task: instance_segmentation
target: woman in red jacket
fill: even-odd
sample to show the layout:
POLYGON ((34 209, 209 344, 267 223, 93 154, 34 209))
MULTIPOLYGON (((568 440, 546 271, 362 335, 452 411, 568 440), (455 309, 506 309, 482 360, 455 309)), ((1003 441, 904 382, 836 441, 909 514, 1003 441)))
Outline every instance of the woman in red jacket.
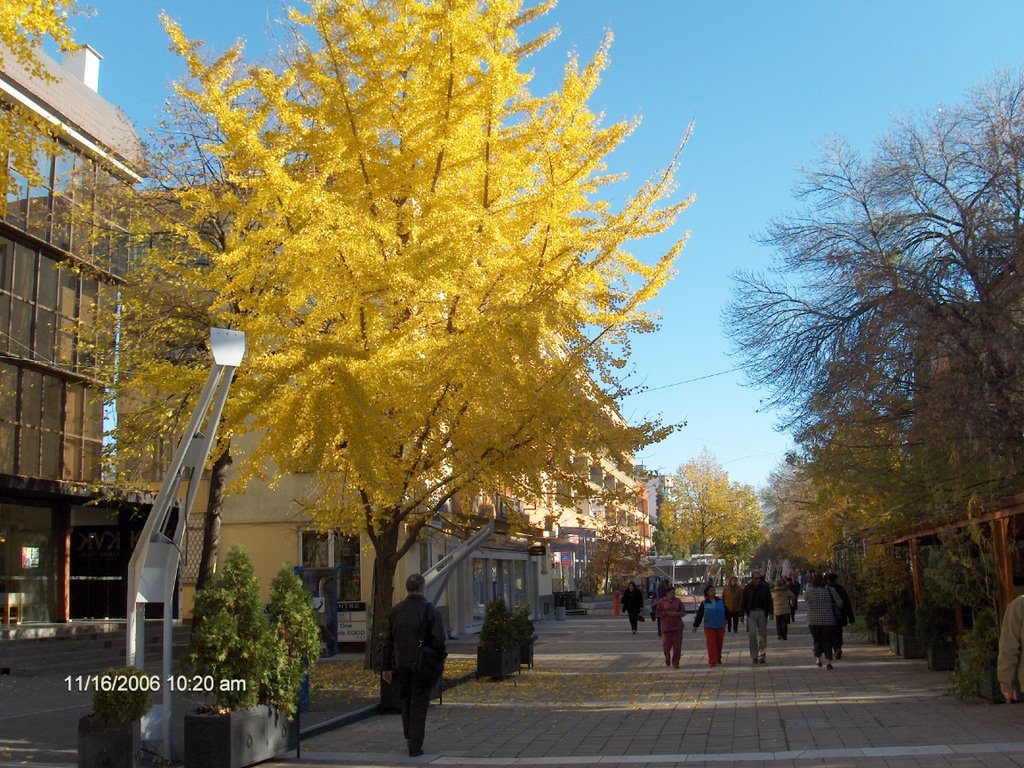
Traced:
POLYGON ((679 667, 683 630, 684 626, 683 622, 684 606, 681 600, 675 596, 675 587, 669 586, 664 597, 659 600, 656 606, 656 611, 661 630, 662 642, 666 666, 679 667))

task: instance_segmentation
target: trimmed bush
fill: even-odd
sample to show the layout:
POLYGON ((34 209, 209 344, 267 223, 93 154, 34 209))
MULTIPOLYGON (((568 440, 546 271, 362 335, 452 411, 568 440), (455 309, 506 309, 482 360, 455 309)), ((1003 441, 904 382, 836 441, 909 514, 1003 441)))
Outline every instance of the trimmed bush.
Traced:
POLYGON ((93 717, 108 723, 125 723, 140 719, 151 709, 153 696, 150 687, 151 679, 141 670, 134 667, 106 669, 99 677, 98 686, 93 699, 93 717))

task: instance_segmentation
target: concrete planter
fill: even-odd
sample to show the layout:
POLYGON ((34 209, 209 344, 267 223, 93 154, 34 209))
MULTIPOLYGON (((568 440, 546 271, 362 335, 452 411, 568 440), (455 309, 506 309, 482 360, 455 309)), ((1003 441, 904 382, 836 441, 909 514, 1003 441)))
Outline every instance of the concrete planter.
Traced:
POLYGON ((902 634, 898 636, 899 654, 908 659, 924 659, 926 655, 925 647, 912 635, 904 635, 902 634))
POLYGON ((526 666, 532 669, 534 661, 534 641, 522 644, 519 648, 519 658, 520 666, 526 666))
POLYGON ((947 671, 956 669, 957 651, 955 644, 942 644, 944 645, 932 646, 927 646, 927 661, 929 670, 936 671, 947 671))
POLYGON ((518 647, 510 649, 491 650, 477 647, 477 677, 489 677, 493 679, 502 679, 519 671, 520 667, 520 651, 518 647))
POLYGON ((997 704, 1005 703, 1005 699, 1000 688, 997 677, 996 669, 994 666, 989 668, 978 683, 978 695, 989 700, 997 704))
POLYGON ((90 716, 80 718, 78 725, 78 768, 139 768, 141 755, 141 728, 139 720, 122 723, 109 723, 90 716))
POLYGON ((298 748, 299 742, 298 720, 288 721, 284 714, 273 708, 263 705, 249 709, 232 711, 226 714, 211 714, 189 715, 185 716, 184 749, 184 768, 242 768, 277 757, 298 748))

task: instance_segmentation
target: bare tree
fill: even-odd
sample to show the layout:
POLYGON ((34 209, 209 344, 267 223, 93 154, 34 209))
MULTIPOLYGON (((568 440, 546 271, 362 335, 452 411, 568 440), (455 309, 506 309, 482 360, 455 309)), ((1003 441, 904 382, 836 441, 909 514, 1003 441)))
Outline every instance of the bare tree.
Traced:
POLYGON ((1024 372, 1021 280, 1024 188, 1024 74, 1002 75, 972 93, 963 105, 897 121, 872 158, 863 159, 841 141, 832 142, 817 166, 807 171, 799 193, 804 209, 773 222, 764 240, 777 251, 771 274, 737 274, 735 299, 726 312, 727 325, 752 382, 771 391, 770 404, 785 409, 784 428, 793 429, 808 459, 833 481, 888 494, 908 518, 931 514, 948 505, 1002 494, 1019 482, 1024 452, 1021 376, 1024 372))

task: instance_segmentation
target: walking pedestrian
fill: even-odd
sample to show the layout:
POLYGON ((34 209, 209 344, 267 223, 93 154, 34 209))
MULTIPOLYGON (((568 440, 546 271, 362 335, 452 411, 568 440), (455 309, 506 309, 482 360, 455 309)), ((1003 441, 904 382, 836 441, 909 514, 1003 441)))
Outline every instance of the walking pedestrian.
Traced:
POLYGON ((662 631, 660 619, 658 617, 656 609, 658 602, 664 598, 666 594, 666 589, 664 581, 659 579, 655 588, 654 596, 652 599, 651 619, 655 622, 658 636, 662 636, 662 631))
POLYGON ((704 589, 704 599, 699 606, 693 624, 694 633, 703 621, 708 657, 709 666, 720 665, 726 629, 726 607, 724 601, 716 596, 716 587, 709 585, 704 589))
POLYGON ((750 655, 754 664, 766 664, 767 628, 767 621, 773 617, 774 609, 771 590, 764 582, 760 571, 756 570, 751 573, 751 581, 744 587, 741 600, 741 612, 746 616, 750 655))
POLYGON ((821 574, 815 574, 810 587, 806 589, 807 617, 808 626, 813 639, 813 653, 817 666, 822 666, 822 655, 827 660, 827 669, 834 669, 832 665, 835 633, 843 606, 842 599, 835 590, 828 586, 826 578, 821 574))
POLYGON ((409 755, 415 757, 423 754, 426 717, 432 689, 437 679, 428 679, 416 671, 415 666, 420 654, 420 643, 434 649, 442 658, 446 655, 444 626, 441 618, 425 597, 425 579, 418 573, 409 576, 406 581, 407 598, 391 608, 384 636, 381 677, 386 683, 398 685, 404 737, 407 741, 409 755))
POLYGON ((830 587, 835 590, 842 601, 842 614, 837 623, 834 635, 834 655, 836 660, 842 659, 843 635, 843 627, 854 622, 855 618, 851 600, 846 589, 838 584, 838 575, 834 572, 830 572, 826 577, 827 582, 830 587))
POLYGON ((997 662, 997 678, 1005 699, 1010 703, 1021 701, 1024 684, 1024 594, 1010 602, 1004 615, 1000 633, 997 662))
POLYGON ((642 614, 644 606, 643 594, 636 586, 635 582, 630 581, 622 596, 621 603, 623 610, 627 613, 631 627, 632 633, 637 633, 638 621, 643 621, 643 616, 642 614))
POLYGON ((777 635, 777 639, 782 640, 788 639, 788 627, 791 617, 791 612, 796 604, 796 599, 791 590, 787 587, 783 578, 779 576, 772 591, 773 608, 775 619, 777 635))
POLYGON ((794 599, 790 613, 790 617, 791 623, 795 623, 799 597, 801 592, 802 586, 799 580, 791 574, 786 578, 787 586, 794 595, 794 599))
POLYGON ((727 621, 726 623, 727 631, 734 633, 738 631, 738 626, 741 609, 741 602, 743 590, 740 584, 737 576, 734 575, 729 578, 728 582, 724 588, 722 598, 726 608, 727 621))
POLYGON ((666 595, 658 601, 656 609, 661 630, 662 644, 666 664, 678 668, 681 654, 681 647, 684 624, 683 620, 684 606, 681 600, 675 596, 675 587, 670 585, 666 589, 666 595))

